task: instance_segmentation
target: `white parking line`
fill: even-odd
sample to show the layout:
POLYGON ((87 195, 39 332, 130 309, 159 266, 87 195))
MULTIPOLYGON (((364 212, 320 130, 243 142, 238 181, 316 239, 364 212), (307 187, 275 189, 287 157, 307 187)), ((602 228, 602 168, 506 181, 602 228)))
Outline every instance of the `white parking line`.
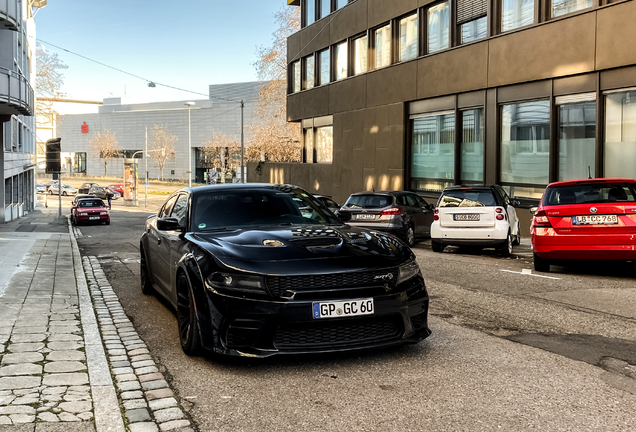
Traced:
POLYGON ((520 272, 513 271, 509 270, 503 270, 503 269, 499 271, 513 273, 517 274, 526 275, 537 277, 547 278, 549 279, 560 280, 561 278, 547 276, 535 274, 534 275, 530 269, 524 269, 520 272))

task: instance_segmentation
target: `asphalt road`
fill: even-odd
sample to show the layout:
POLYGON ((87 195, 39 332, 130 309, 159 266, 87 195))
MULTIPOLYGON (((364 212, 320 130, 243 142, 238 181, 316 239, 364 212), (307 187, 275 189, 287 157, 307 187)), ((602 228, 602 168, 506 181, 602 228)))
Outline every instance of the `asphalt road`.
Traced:
POLYGON ((554 268, 552 273, 534 275, 529 246, 524 242, 510 259, 499 258, 493 251, 464 251, 450 247, 442 254, 432 252, 427 242, 419 243, 415 250, 431 294, 430 326, 434 334, 422 343, 396 349, 341 355, 272 358, 262 361, 185 356, 179 347, 175 314, 158 298, 141 294, 139 286, 138 242, 146 216, 164 200, 158 197, 148 209, 114 206, 111 225, 80 226, 78 242, 83 255, 97 256, 129 316, 199 431, 446 431, 538 430, 545 431, 636 431, 636 354, 635 279, 630 266, 597 264, 554 268))

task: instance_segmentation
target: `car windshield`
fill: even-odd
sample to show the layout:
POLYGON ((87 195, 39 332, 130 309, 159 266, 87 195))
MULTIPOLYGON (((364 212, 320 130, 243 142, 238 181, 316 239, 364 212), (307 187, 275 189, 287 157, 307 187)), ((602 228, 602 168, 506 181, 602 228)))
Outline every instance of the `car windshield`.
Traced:
POLYGON ((551 187, 546 190, 543 200, 543 205, 550 206, 556 205, 606 203, 632 203, 636 202, 636 188, 634 184, 620 183, 589 183, 555 187, 551 187))
POLYGON ((105 207, 104 202, 101 200, 81 200, 78 206, 83 208, 84 207, 105 207))
POLYGON ((444 191, 438 202, 438 207, 473 207, 496 206, 496 201, 492 192, 487 190, 452 190, 452 191, 444 191))
POLYGON ((251 227, 267 225, 343 224, 332 215, 325 207, 303 190, 289 187, 272 187, 272 188, 252 190, 242 189, 212 191, 195 196, 194 206, 193 230, 198 231, 220 229, 231 227, 251 227))
POLYGON ((382 208, 392 205, 393 201, 392 196, 382 195, 376 195, 370 194, 368 195, 356 195, 350 196, 345 205, 347 207, 354 209, 361 208, 359 209, 382 208))

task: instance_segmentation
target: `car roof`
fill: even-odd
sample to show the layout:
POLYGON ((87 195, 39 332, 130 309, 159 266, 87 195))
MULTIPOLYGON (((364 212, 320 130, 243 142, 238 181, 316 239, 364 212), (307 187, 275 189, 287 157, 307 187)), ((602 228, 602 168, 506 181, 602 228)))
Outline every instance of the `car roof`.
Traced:
POLYGON ((573 180, 550 183, 547 187, 555 187, 577 185, 593 184, 614 183, 636 183, 636 179, 620 178, 596 178, 592 179, 573 180))
POLYGON ((454 185, 456 186, 451 186, 444 189, 443 192, 447 191, 464 190, 475 190, 490 191, 494 188, 499 186, 498 185, 476 186, 458 185, 454 185))
POLYGON ((365 191, 353 193, 352 192, 351 196, 362 195, 371 195, 388 196, 392 196, 409 193, 413 193, 414 192, 406 191, 389 191, 384 190, 380 191, 365 191))
POLYGON ((188 192, 194 195, 207 192, 218 191, 245 190, 254 190, 277 189, 281 188, 298 189, 304 189, 298 186, 289 184, 251 183, 233 183, 229 184, 222 184, 201 186, 189 188, 188 187, 182 188, 174 192, 173 195, 182 192, 188 192))

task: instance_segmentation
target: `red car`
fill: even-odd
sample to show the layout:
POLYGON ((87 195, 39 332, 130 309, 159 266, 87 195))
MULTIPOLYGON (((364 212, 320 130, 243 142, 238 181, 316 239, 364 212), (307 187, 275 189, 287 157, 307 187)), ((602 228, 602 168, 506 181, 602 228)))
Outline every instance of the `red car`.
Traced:
POLYGON ((550 184, 545 190, 539 206, 533 217, 531 228, 531 239, 534 252, 534 270, 548 272, 553 260, 636 260, 636 179, 589 179, 583 180, 558 182, 550 184))
POLYGON ((77 206, 71 207, 71 223, 74 225, 78 225, 81 223, 89 223, 93 222, 98 223, 110 224, 110 216, 108 207, 100 198, 86 198, 78 201, 77 206))
POLYGON ((108 188, 119 193, 123 198, 124 194, 124 191, 123 184, 110 184, 112 185, 108 185, 108 188))

